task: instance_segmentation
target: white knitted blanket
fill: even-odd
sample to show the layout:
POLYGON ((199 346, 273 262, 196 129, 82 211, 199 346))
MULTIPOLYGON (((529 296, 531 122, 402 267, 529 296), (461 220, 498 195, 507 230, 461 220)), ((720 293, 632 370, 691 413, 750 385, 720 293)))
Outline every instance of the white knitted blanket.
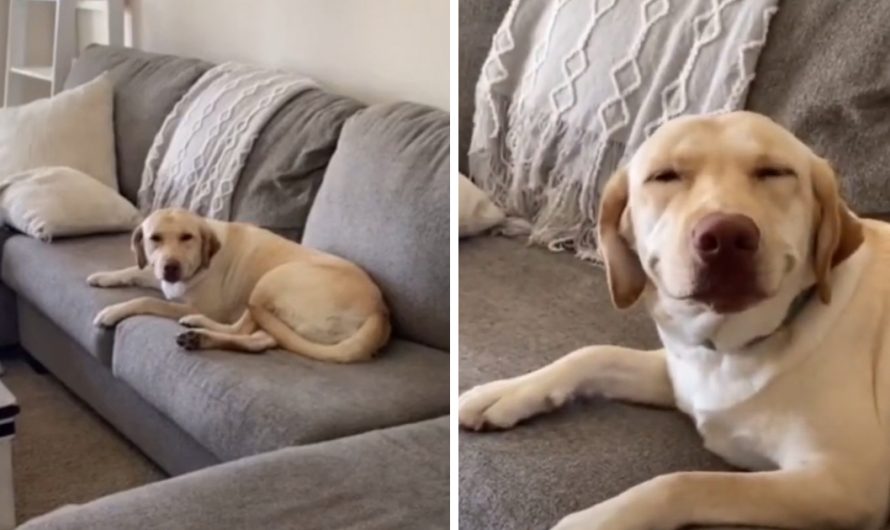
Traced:
POLYGON ((245 162, 261 129, 275 112, 293 96, 316 85, 311 79, 284 72, 262 69, 234 63, 224 63, 209 70, 191 87, 166 118, 155 138, 147 157, 138 198, 139 207, 145 214, 163 207, 181 207, 203 216, 229 221, 232 197, 245 162))
POLYGON ((773 13, 777 10, 777 0, 514 0, 497 32, 477 85, 475 122, 469 155, 470 175, 510 216, 530 221, 532 242, 548 245, 551 249, 574 248, 581 257, 596 258, 595 225, 600 190, 609 176, 660 124, 679 115, 727 111, 742 108, 773 13))

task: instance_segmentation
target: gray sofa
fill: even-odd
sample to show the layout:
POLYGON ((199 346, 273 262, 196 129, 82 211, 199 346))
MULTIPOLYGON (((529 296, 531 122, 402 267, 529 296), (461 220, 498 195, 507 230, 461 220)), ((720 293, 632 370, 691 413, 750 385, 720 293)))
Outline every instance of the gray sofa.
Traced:
MULTIPOLYGON (((567 514, 596 504, 656 475, 683 470, 727 470, 729 466, 704 449, 691 421, 677 412, 591 399, 537 418, 506 432, 460 432, 459 527, 468 530, 520 530, 550 527, 567 514)), ((746 107, 769 115, 792 130, 837 166, 847 198, 860 213, 871 215, 887 213, 890 196, 886 174, 886 131, 890 122, 890 70, 875 66, 887 62, 886 28, 890 21, 890 4, 867 1, 785 0, 773 19, 767 44, 760 59, 746 107)), ((641 348, 659 346, 654 327, 640 308, 621 313, 611 307, 603 270, 570 255, 552 253, 510 238, 480 237, 460 242, 459 266, 459 343, 460 391, 499 378, 515 376, 540 367, 581 346, 607 343, 641 348)), ((460 165, 464 171, 472 123, 474 86, 493 34, 510 3, 506 0, 460 0, 460 165)))
MULTIPOLYGON (((330 528, 329 520, 344 528, 387 528, 447 528, 449 370, 448 315, 448 114, 411 103, 369 106, 316 88, 293 97, 266 123, 249 156, 235 192, 232 220, 253 222, 314 247, 336 253, 361 265, 381 286, 394 318, 393 340, 373 362, 345 366, 321 363, 279 350, 256 356, 217 351, 186 353, 175 344, 178 323, 153 317, 133 317, 108 330, 92 325, 93 315, 106 305, 143 294, 161 296, 141 289, 93 289, 84 282, 89 273, 132 265, 127 233, 76 238, 47 243, 10 233, 3 244, 0 307, 17 306, 15 334, 4 338, 21 346, 169 474, 176 475, 217 466, 77 508, 66 508, 27 524, 26 528, 330 528)), ((115 130, 119 185, 124 196, 135 201, 146 153, 167 112, 210 65, 201 61, 94 45, 75 62, 66 86, 80 85, 107 70, 115 82, 115 130)))

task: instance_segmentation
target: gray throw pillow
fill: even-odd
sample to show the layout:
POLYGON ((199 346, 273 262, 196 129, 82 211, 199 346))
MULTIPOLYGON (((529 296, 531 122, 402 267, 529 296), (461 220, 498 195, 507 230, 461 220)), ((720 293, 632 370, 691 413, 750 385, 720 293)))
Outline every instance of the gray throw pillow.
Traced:
POLYGON ((257 224, 296 241, 300 239, 311 205, 338 140, 343 124, 364 106, 354 100, 329 93, 319 89, 311 89, 300 93, 282 106, 267 122, 256 140, 244 166, 232 199, 232 220, 257 224))

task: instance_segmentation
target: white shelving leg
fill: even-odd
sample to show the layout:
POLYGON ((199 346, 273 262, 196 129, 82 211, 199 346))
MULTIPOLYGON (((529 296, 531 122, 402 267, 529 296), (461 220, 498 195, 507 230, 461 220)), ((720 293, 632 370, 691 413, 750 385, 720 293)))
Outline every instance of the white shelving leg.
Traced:
POLYGON ((11 68, 24 65, 26 60, 27 19, 27 0, 10 0, 9 4, 6 77, 5 82, 5 105, 16 104, 20 91, 12 79, 11 68))
POLYGON ((108 4, 107 16, 108 18, 108 41, 109 46, 124 47, 124 0, 107 0, 108 4))
POLYGON ((77 51, 76 18, 76 10, 77 0, 56 0, 55 23, 55 40, 53 48, 53 71, 52 96, 61 91, 77 51))

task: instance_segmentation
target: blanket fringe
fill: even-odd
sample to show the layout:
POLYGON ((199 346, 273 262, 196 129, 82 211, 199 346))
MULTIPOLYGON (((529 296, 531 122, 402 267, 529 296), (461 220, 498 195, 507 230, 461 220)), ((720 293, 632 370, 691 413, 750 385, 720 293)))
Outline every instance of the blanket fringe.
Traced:
MULTIPOLYGON (((571 127, 547 114, 543 114, 511 103, 508 98, 495 94, 491 102, 495 114, 507 117, 507 126, 487 129, 495 131, 488 138, 473 138, 474 149, 469 153, 470 172, 476 182, 510 218, 518 218, 527 221, 530 242, 543 245, 554 251, 572 250, 583 259, 599 261, 596 240, 596 224, 599 196, 606 179, 601 182, 597 175, 614 171, 620 164, 625 151, 624 143, 610 141, 602 142, 600 132, 571 127)), ((476 120, 485 119, 490 116, 487 108, 484 113, 477 110, 476 120)), ((475 135, 485 128, 475 127, 475 135)))

